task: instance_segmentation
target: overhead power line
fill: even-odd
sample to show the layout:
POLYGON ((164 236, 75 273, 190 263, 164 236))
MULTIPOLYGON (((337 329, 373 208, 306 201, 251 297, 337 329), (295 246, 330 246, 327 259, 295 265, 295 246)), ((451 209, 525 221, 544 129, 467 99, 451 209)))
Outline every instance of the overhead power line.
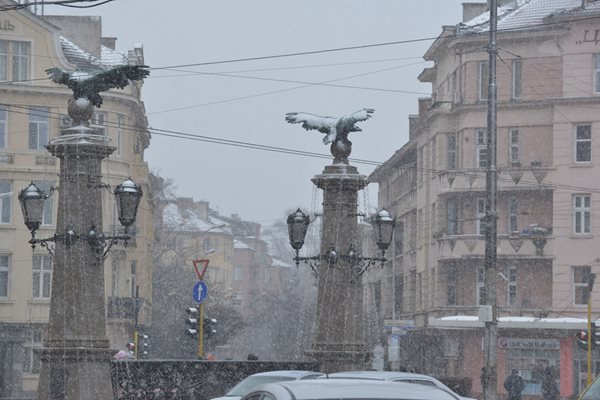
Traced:
POLYGON ((91 8, 96 7, 113 1, 115 0, 48 0, 42 1, 29 1, 24 3, 9 5, 0 6, 0 11, 8 11, 24 9, 33 6, 45 6, 52 5, 69 7, 76 8, 91 8), (95 4, 78 5, 78 3, 93 3, 95 4))

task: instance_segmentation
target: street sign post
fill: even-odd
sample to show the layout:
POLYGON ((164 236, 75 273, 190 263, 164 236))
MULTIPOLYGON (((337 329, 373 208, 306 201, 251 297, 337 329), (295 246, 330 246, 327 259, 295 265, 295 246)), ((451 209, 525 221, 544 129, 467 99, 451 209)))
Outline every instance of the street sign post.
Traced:
POLYGON ((204 356, 204 328, 203 324, 204 316, 204 302, 208 295, 208 289, 206 284, 203 279, 207 270, 210 259, 199 259, 197 260, 193 260, 193 264, 198 280, 194 285, 192 292, 193 300, 199 304, 198 333, 198 344, 197 357, 201 360, 204 356), (200 271, 197 264, 203 264, 202 270, 200 271))
POLYGON ((193 288, 192 296, 194 301, 198 302, 196 303, 202 304, 206 299, 208 294, 208 290, 207 286, 205 282, 201 280, 196 282, 193 288))

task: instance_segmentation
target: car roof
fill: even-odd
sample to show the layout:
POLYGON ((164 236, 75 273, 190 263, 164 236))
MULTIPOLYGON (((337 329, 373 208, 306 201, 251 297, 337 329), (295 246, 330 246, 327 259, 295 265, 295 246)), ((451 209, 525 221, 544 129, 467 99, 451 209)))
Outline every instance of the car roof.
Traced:
POLYGON ((433 386, 425 386, 408 383, 380 381, 375 380, 365 381, 354 379, 319 379, 317 380, 303 380, 287 381, 260 385, 244 396, 245 398, 257 392, 268 392, 275 393, 278 399, 294 399, 298 400, 323 399, 399 399, 422 400, 452 400, 456 399, 450 394, 433 386))
POLYGON ((300 379, 307 376, 314 375, 321 375, 321 373, 316 371, 296 370, 279 370, 275 371, 272 371, 257 373, 249 376, 268 376, 287 377, 296 379, 300 379))
POLYGON ((360 378, 364 379, 385 380, 389 380, 399 378, 404 378, 408 379, 412 378, 416 379, 418 378, 430 380, 439 381, 431 376, 421 374, 405 372, 385 371, 342 371, 344 372, 339 372, 327 374, 328 377, 335 378, 360 378))

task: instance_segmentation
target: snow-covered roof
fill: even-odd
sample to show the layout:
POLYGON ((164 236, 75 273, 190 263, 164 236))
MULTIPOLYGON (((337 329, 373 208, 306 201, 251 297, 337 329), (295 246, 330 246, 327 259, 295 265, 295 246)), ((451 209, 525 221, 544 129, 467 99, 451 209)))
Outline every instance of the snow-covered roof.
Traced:
MULTIPOLYGON (((515 6, 506 5, 498 8, 498 31, 507 30, 536 29, 536 25, 538 26, 544 23, 546 18, 550 17, 571 16, 583 16, 600 13, 600 2, 588 2, 583 9, 581 0, 516 0, 515 6)), ((489 30, 489 12, 486 11, 470 20, 459 24, 459 33, 463 34, 484 32, 489 30)))
MULTIPOLYGON (((524 317, 510 316, 512 317, 498 317, 498 324, 499 328, 547 329, 584 329, 587 325, 587 318, 564 317, 548 318, 524 317)), ((484 326, 484 322, 480 321, 478 316, 457 315, 438 318, 429 318, 428 325, 432 327, 453 329, 470 328, 480 328, 484 326)))
POLYGON ((78 69, 85 70, 95 70, 102 69, 102 64, 100 60, 86 51, 81 48, 64 36, 60 36, 61 46, 63 53, 69 62, 75 65, 78 69))
POLYGON ((219 221, 206 220, 201 218, 191 210, 181 211, 176 204, 170 203, 163 209, 163 223, 166 225, 179 230, 191 232, 205 232, 209 231, 217 233, 231 234, 230 228, 219 221))
POLYGON ((76 66, 78 70, 87 71, 93 71, 105 69, 121 65, 128 65, 128 58, 122 53, 105 46, 101 46, 101 59, 99 59, 80 47, 64 36, 60 36, 61 47, 63 52, 68 61, 76 66))
POLYGON ((246 249, 255 250, 253 249, 245 243, 239 240, 235 239, 234 242, 234 249, 246 249))
POLYGON ((102 64, 108 66, 112 66, 127 65, 128 61, 127 57, 122 53, 110 48, 105 46, 101 46, 101 58, 102 64))

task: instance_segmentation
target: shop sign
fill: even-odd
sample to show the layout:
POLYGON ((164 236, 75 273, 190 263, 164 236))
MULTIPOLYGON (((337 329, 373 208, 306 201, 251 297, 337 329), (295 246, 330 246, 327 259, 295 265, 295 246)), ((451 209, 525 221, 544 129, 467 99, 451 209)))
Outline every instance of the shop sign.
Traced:
POLYGON ((504 349, 521 349, 544 350, 560 350, 560 341, 557 339, 536 339, 514 338, 498 338, 498 347, 504 349))

